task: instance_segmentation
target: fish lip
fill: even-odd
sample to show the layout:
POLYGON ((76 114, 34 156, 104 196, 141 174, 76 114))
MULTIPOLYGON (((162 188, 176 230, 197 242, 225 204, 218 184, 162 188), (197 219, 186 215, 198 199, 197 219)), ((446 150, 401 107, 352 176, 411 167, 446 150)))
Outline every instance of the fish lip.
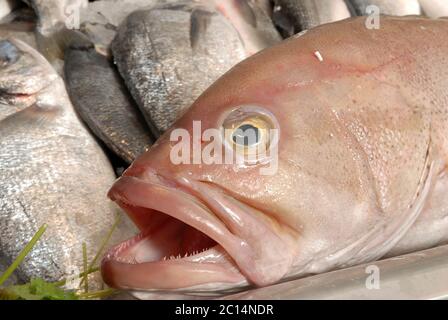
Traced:
MULTIPOLYGON (((235 267, 233 271, 241 276, 241 281, 259 286, 269 285, 278 281, 287 274, 296 259, 299 234, 294 230, 259 210, 235 198, 220 186, 210 181, 197 180, 190 176, 177 174, 171 179, 161 175, 153 168, 145 168, 134 165, 119 178, 111 189, 108 195, 113 201, 140 208, 144 208, 168 215, 201 232, 219 244, 230 257, 235 267)), ((124 208, 131 218, 135 211, 124 208)), ((107 255, 104 261, 112 261, 113 255, 107 255)), ((154 220, 152 215, 149 220, 154 220)))
MULTIPOLYGON (((108 197, 122 207, 127 206, 156 210, 174 218, 200 231, 215 241, 218 245, 207 250, 219 247, 223 248, 231 260, 237 258, 240 263, 250 267, 252 263, 250 258, 252 254, 250 248, 245 241, 232 233, 213 213, 206 205, 185 188, 176 188, 177 182, 159 178, 157 182, 151 182, 135 176, 128 176, 126 174, 117 180, 109 192, 108 197), (165 199, 172 203, 179 202, 182 208, 178 210, 170 210, 169 205, 163 205, 165 199), (184 211, 184 208, 190 205, 193 211, 184 211), (137 190, 144 190, 140 195, 137 190)), ((249 284, 240 267, 235 265, 234 261, 225 263, 218 261, 211 263, 190 261, 172 260, 137 263, 142 269, 150 264, 156 264, 173 267, 180 267, 179 263, 182 261, 185 273, 194 269, 213 274, 208 279, 204 279, 204 283, 210 282, 223 283, 229 288, 249 284)), ((117 260, 121 250, 125 249, 137 237, 135 237, 110 249, 103 259, 101 268, 105 282, 113 286, 125 289, 152 290, 153 288, 131 286, 119 282, 114 274, 114 268, 125 267, 124 264, 132 264, 117 260)), ((203 284, 199 280, 193 287, 203 284)), ((160 290, 175 288, 159 287, 160 290)), ((129 210, 125 209, 127 215, 129 210)))

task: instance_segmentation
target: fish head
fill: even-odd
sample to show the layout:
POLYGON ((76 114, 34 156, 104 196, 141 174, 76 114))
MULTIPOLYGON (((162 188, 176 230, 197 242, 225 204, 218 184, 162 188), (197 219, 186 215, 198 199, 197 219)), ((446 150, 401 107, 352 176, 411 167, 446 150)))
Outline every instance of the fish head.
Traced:
MULTIPOLYGON (((360 35, 355 39, 341 37, 342 45, 337 36, 364 27, 364 20, 358 19, 350 23, 334 25, 334 34, 318 27, 297 39, 291 39, 261 52, 238 64, 205 91, 171 129, 166 132, 147 153, 138 158, 112 188, 108 195, 123 208, 142 231, 140 235, 112 249, 103 261, 102 269, 105 282, 115 287, 142 290, 175 290, 190 293, 228 292, 248 285, 265 286, 298 274, 321 272, 344 264, 367 244, 369 232, 380 225, 377 204, 377 195, 365 150, 344 122, 342 110, 348 106, 366 107, 373 101, 360 87, 369 88, 376 79, 369 73, 383 63, 384 56, 376 56, 373 51, 365 61, 362 52, 347 50, 347 46, 370 48, 376 45, 360 35), (229 150, 234 150, 234 155, 245 158, 227 163, 224 154, 229 150), (220 155, 221 163, 205 160, 210 153, 220 155), (207 149, 213 139, 219 142, 213 152, 207 149), (183 149, 187 155, 183 162, 177 157, 183 149), (185 149, 180 148, 180 141, 187 141, 185 149)), ((403 103, 397 96, 376 86, 377 92, 384 94, 377 99, 379 104, 403 103)))
POLYGON ((41 55, 35 50, 31 48, 23 42, 17 39, 11 38, 0 39, 0 103, 6 105, 12 106, 20 108, 26 107, 36 102, 36 95, 44 88, 48 86, 57 79, 57 75, 51 67, 41 55))

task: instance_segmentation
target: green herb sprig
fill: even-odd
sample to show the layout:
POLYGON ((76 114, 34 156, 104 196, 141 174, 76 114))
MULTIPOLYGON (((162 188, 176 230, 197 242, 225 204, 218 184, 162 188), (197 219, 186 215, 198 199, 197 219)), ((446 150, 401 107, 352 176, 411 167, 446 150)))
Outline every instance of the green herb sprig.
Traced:
POLYGON ((1 287, 5 282, 13 273, 31 251, 43 235, 47 228, 46 224, 42 225, 14 261, 0 277, 0 300, 68 300, 91 299, 98 299, 105 298, 117 292, 117 290, 111 288, 90 292, 88 290, 88 275, 99 271, 99 268, 94 266, 104 250, 114 231, 118 225, 121 217, 117 216, 116 220, 106 236, 103 240, 99 249, 92 261, 89 264, 87 260, 87 248, 84 242, 82 246, 83 258, 83 265, 84 271, 78 275, 81 278, 79 290, 69 290, 62 288, 67 282, 67 278, 56 282, 48 282, 42 279, 38 278, 33 279, 28 283, 20 285, 14 285, 6 287, 1 287))

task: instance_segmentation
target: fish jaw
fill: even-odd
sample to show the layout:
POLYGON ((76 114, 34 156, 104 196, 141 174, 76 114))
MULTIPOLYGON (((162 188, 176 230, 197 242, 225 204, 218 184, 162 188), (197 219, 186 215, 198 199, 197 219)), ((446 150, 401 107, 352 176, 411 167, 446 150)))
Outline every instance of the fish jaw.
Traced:
POLYGON ((104 259, 102 265, 102 272, 105 282, 114 287, 139 290, 180 290, 186 292, 195 292, 213 290, 232 290, 249 285, 263 286, 276 282, 289 272, 296 255, 297 234, 255 209, 231 197, 218 187, 205 182, 195 181, 182 177, 171 179, 162 178, 154 173, 143 177, 124 176, 118 180, 109 192, 109 197, 122 207, 143 233, 111 249, 104 259))

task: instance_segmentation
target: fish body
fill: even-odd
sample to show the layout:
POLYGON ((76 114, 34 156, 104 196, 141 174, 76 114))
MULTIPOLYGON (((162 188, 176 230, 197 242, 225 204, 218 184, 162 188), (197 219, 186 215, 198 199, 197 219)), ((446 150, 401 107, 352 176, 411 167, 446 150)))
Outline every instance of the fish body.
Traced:
MULTIPOLYGON (((42 237, 17 270, 16 275, 20 281, 27 281, 31 278, 39 277, 49 281, 55 281, 73 274, 74 270, 82 271, 83 262, 82 243, 87 245, 89 264, 114 223, 118 213, 116 207, 104 198, 106 191, 115 176, 110 164, 103 151, 83 126, 72 109, 63 81, 45 59, 36 51, 21 41, 13 39, 5 39, 0 41, 0 173, 0 254, 4 265, 10 265, 43 223, 49 226, 42 237)), ((122 223, 113 238, 113 242, 125 239, 131 231, 131 226, 122 223)), ((97 275, 91 282, 92 288, 99 288, 101 281, 97 275)))
POLYGON ((78 28, 78 24, 80 23, 80 14, 82 9, 87 7, 88 0, 24 0, 34 11, 38 20, 38 31, 42 36, 50 37, 54 35, 54 33, 64 27, 70 28, 78 28))
POLYGON ((226 17, 230 21, 232 25, 238 32, 243 43, 248 56, 249 56, 263 49, 271 46, 279 42, 281 38, 278 32, 274 27, 271 20, 272 10, 268 1, 264 0, 214 0, 212 1, 201 1, 206 4, 213 4, 217 11, 226 17))
POLYGON ((131 14, 119 28, 117 36, 112 44, 112 51, 119 70, 151 129, 155 137, 163 133, 211 83, 237 63, 251 54, 282 40, 265 12, 266 7, 256 1, 231 1, 194 1, 172 2, 158 5, 147 10, 140 10, 131 14))
POLYGON ((65 78, 69 94, 75 108, 94 133, 100 139, 121 158, 129 163, 142 153, 148 150, 153 141, 142 115, 132 99, 118 73, 112 64, 107 58, 96 51, 94 46, 89 40, 82 43, 74 43, 65 51, 65 78))
POLYGON ((275 12, 274 21, 280 22, 279 27, 285 29, 287 37, 294 34, 317 26, 323 24, 337 21, 345 19, 351 16, 349 9, 344 0, 275 0, 275 12))
POLYGON ((94 44, 97 51, 104 55, 110 55, 110 45, 116 34, 118 27, 128 15, 134 11, 145 8, 150 8, 158 4, 169 2, 169 0, 100 0, 102 1, 89 2, 87 6, 81 8, 80 15, 80 25, 79 30, 89 37, 89 38, 94 44))
POLYGON ((121 26, 112 45, 112 50, 119 70, 132 94, 156 137, 170 126, 189 105, 214 81, 221 75, 246 56, 245 50, 236 31, 225 18, 212 9, 193 3, 165 5, 147 10, 142 10, 132 13, 121 26))
POLYGON ((147 153, 138 158, 110 190, 109 196, 127 212, 142 233, 133 239, 109 251, 102 263, 102 274, 107 283, 115 287, 150 293, 205 295, 223 294, 250 286, 263 286, 290 279, 373 261, 385 256, 418 250, 448 242, 448 224, 444 218, 447 206, 448 114, 447 43, 448 21, 411 17, 382 17, 380 30, 365 28, 365 18, 360 17, 317 27, 298 37, 293 37, 243 61, 223 76, 201 95, 176 124, 163 135, 147 153), (220 156, 230 149, 241 157, 251 154, 256 156, 240 162, 223 162, 220 156), (237 138, 249 128, 257 128, 256 143, 237 138), (219 133, 217 146, 212 152, 206 148, 211 142, 209 129, 219 133), (269 144, 269 153, 255 153, 261 142, 269 144), (218 156, 211 162, 203 155, 218 156), (185 158, 180 162, 178 156, 185 153, 185 158))
POLYGON ((448 17, 448 2, 447 2, 443 0, 419 0, 419 2, 423 12, 429 17, 434 18, 444 17, 448 17))
POLYGON ((34 11, 37 17, 36 37, 39 51, 47 58, 60 73, 62 73, 63 55, 65 46, 70 40, 70 33, 67 34, 66 30, 77 28, 79 23, 79 16, 81 8, 87 6, 88 0, 24 0, 34 11))
POLYGON ((34 30, 35 24, 27 22, 15 22, 11 23, 5 24, 0 24, 0 38, 5 39, 11 37, 16 38, 26 43, 32 47, 37 49, 37 45, 34 30))

